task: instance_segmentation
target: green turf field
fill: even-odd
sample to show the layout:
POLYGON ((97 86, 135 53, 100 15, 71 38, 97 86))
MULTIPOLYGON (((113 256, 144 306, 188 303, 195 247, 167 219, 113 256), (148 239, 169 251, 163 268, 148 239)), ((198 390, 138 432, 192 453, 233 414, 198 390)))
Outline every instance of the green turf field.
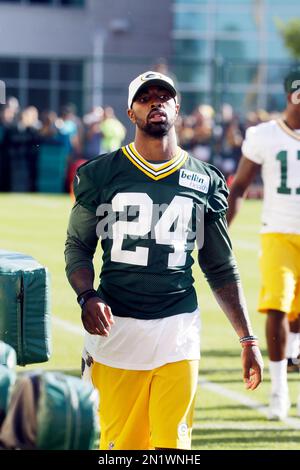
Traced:
MULTIPOLYGON (((224 315, 219 309, 197 266, 194 274, 202 315, 202 358, 200 366, 200 382, 196 407, 195 428, 193 434, 193 448, 198 449, 300 449, 300 418, 296 418, 296 398, 299 391, 299 374, 289 374, 292 404, 289 421, 280 424, 266 421, 263 408, 258 409, 259 405, 266 405, 269 391, 269 377, 266 370, 264 382, 256 392, 246 391, 243 385, 240 364, 240 347, 236 335, 224 315)), ((75 296, 67 282, 64 272, 64 245, 67 222, 71 204, 69 196, 33 195, 27 194, 11 195, 0 196, 0 248, 25 253, 34 257, 50 269, 52 284, 53 346, 52 359, 41 367, 73 371, 78 374, 82 344, 80 313, 75 296)), ((256 313, 256 304, 259 285, 258 261, 260 201, 247 201, 231 230, 233 244, 239 263, 251 317, 265 356, 264 317, 256 313)), ((100 264, 100 251, 95 257, 100 264)))

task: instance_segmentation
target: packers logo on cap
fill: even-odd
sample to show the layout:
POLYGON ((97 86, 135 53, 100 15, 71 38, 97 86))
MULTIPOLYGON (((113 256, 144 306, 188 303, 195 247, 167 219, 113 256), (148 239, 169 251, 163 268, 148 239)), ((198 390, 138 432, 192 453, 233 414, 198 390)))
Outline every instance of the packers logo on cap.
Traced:
POLYGON ((141 75, 141 80, 144 81, 146 81, 150 79, 163 79, 163 78, 160 74, 151 72, 149 73, 147 73, 142 76, 141 75))

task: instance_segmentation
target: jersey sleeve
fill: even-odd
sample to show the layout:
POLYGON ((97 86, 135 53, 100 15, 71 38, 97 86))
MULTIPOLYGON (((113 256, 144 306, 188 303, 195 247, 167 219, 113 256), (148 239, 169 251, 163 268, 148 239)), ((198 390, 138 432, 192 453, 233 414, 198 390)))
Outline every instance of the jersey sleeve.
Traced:
POLYGON ((205 223, 208 224, 213 222, 226 214, 228 208, 228 204, 227 200, 229 192, 227 186, 225 179, 222 173, 216 168, 210 165, 211 183, 208 195, 205 216, 205 223))
POLYGON ((96 231, 96 227, 98 222, 98 217, 90 211, 76 202, 72 210, 69 221, 65 246, 66 273, 69 280, 72 273, 78 269, 83 268, 87 268, 93 271, 93 258, 97 245, 98 239, 96 231))
POLYGON ((202 248, 198 252, 198 261, 207 281, 212 289, 218 288, 232 282, 239 282, 240 278, 235 258, 232 251, 231 241, 228 235, 226 217, 221 217, 210 224, 205 224, 204 233, 204 243, 202 248))
POLYGON ((261 133, 261 128, 258 126, 252 126, 247 129, 246 134, 244 141, 242 145, 242 152, 245 157, 257 164, 262 164, 264 158, 263 145, 261 133))
POLYGON ((78 168, 75 176, 73 185, 74 189, 74 193, 77 203, 91 212, 95 213, 100 202, 100 191, 99 186, 94 183, 91 165, 85 164, 78 168))

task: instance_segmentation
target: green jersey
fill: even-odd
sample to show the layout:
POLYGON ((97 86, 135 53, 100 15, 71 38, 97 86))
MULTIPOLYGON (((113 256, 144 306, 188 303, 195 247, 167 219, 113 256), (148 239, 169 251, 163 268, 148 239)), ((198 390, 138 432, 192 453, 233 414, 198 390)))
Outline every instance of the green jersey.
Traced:
MULTIPOLYGON (((103 252, 103 264, 100 277, 99 294, 111 308, 114 315, 138 318, 153 319, 194 311, 197 306, 197 301, 193 282, 192 271, 194 242, 204 227, 221 220, 224 228, 223 217, 226 211, 228 190, 222 174, 214 167, 193 158, 179 148, 175 157, 167 162, 156 164, 145 160, 136 150, 133 143, 114 152, 90 161, 79 168, 74 183, 76 201, 70 221, 66 252, 68 276, 76 268, 84 266, 84 262, 79 262, 72 267, 72 262, 68 262, 75 245, 87 248, 92 256, 95 246, 93 236, 77 234, 85 232, 78 228, 80 224, 85 224, 100 236, 103 252)), ((231 269, 235 267, 231 252, 230 242, 226 239, 226 257, 231 269)), ((214 268, 218 273, 223 272, 223 268, 213 260, 214 268)))

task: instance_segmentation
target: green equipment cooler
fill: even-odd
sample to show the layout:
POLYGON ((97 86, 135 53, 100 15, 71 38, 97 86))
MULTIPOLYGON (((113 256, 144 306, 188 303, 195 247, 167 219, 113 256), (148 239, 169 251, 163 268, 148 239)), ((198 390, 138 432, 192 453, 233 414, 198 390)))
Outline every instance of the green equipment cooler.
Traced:
POLYGON ((50 450, 85 450, 92 449, 98 436, 99 430, 97 407, 97 393, 90 384, 85 383, 81 379, 54 372, 31 371, 20 376, 17 380, 10 395, 9 405, 0 432, 0 446, 6 449, 18 449, 29 450, 33 449, 50 450))
POLYGON ((0 250, 0 339, 14 348, 16 352, 18 365, 22 365, 45 362, 50 358, 50 346, 51 342, 50 333, 50 297, 49 274, 46 268, 41 265, 33 258, 27 255, 0 250))

